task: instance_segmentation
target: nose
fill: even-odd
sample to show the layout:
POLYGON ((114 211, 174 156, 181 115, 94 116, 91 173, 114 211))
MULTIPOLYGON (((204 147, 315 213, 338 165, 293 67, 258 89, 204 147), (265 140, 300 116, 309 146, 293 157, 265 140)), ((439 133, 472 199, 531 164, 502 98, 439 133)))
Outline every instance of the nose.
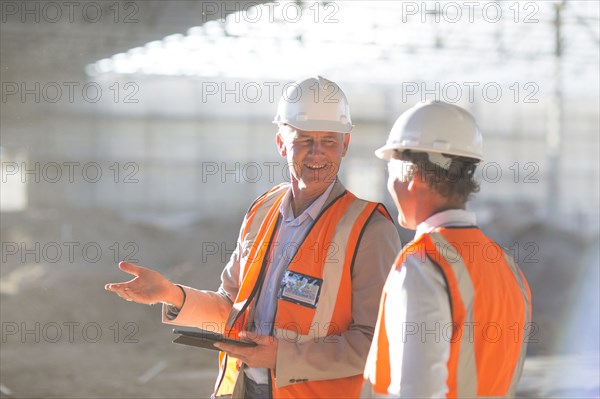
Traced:
POLYGON ((318 140, 314 140, 311 145, 310 149, 310 153, 312 154, 316 154, 320 152, 321 150, 321 144, 318 140))

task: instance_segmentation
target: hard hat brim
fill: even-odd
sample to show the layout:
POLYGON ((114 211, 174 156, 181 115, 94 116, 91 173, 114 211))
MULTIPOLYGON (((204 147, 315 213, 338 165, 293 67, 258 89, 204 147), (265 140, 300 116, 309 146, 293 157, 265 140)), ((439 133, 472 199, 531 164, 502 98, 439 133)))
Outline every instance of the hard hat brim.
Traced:
POLYGON ((387 161, 391 160, 394 152, 397 149, 396 146, 391 146, 385 145, 374 151, 374 152, 377 157, 383 160, 387 161))
POLYGON ((410 146, 400 146, 397 144, 387 144, 377 149, 374 153, 377 157, 383 160, 388 161, 393 158, 394 151, 404 151, 409 150, 417 152, 430 153, 448 154, 449 155, 475 159, 481 162, 483 159, 481 155, 474 152, 471 153, 463 151, 458 151, 452 150, 448 151, 436 150, 428 147, 410 146))
POLYGON ((291 126, 299 130, 306 131, 320 131, 329 132, 346 133, 350 133, 354 126, 355 125, 349 124, 345 124, 333 121, 320 120, 302 121, 289 121, 285 120, 279 121, 274 120, 272 123, 277 124, 286 124, 291 126))

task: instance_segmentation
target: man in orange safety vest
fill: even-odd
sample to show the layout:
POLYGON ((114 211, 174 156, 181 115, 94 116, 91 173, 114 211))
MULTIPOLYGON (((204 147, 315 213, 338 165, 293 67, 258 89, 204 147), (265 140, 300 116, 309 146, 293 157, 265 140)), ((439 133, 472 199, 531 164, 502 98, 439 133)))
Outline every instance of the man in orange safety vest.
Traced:
POLYGON ((291 182, 275 186, 252 204, 243 221, 237 245, 221 276, 221 285, 216 292, 199 290, 172 283, 153 270, 123 262, 118 267, 136 277, 130 282, 107 284, 106 288, 124 298, 141 303, 163 302, 163 319, 165 323, 215 329, 229 337, 254 340, 258 346, 248 347, 219 343, 221 368, 212 396, 222 398, 358 398, 362 387, 362 373, 374 331, 379 297, 390 266, 400 246, 398 232, 383 205, 359 199, 344 188, 337 176, 340 164, 348 149, 352 127, 349 106, 345 95, 338 85, 322 77, 303 79, 288 86, 280 102, 274 122, 279 129, 275 138, 279 153, 289 167, 291 182))
POLYGON ((375 152, 377 156, 388 161, 389 177, 387 187, 399 211, 399 221, 402 226, 416 231, 413 241, 406 245, 397 257, 382 294, 378 320, 364 375, 375 393, 404 398, 440 398, 513 397, 520 377, 526 353, 525 332, 531 325, 531 296, 527 282, 511 256, 478 229, 473 213, 465 211, 467 199, 480 188, 474 179, 475 168, 482 158, 482 137, 472 115, 458 106, 441 102, 419 103, 401 115, 393 126, 386 144, 375 152))

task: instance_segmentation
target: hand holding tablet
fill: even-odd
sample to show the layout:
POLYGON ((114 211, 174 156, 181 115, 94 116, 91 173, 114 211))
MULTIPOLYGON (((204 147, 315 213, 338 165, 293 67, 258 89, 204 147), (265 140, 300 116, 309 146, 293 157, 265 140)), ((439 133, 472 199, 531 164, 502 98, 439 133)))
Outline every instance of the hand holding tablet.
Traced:
POLYGON ((179 334, 179 336, 173 340, 173 343, 181 344, 219 351, 220 349, 216 348, 213 344, 218 342, 222 342, 246 347, 252 347, 258 345, 252 341, 244 341, 232 338, 226 337, 224 335, 210 331, 205 330, 191 331, 180 330, 174 329, 172 333, 179 334))

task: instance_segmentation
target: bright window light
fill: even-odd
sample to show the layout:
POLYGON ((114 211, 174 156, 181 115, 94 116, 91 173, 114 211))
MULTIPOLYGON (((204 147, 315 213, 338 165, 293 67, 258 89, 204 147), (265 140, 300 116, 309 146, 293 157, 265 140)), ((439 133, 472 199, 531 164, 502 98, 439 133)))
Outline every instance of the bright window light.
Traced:
MULTIPOLYGON (((311 74, 334 76, 359 83, 394 85, 409 81, 446 81, 469 82, 493 77, 499 84, 510 85, 514 80, 539 82, 541 90, 551 91, 556 82, 556 33, 555 28, 556 8, 563 2, 464 2, 477 5, 469 8, 457 2, 420 3, 379 1, 341 2, 298 2, 280 1, 247 8, 224 18, 191 28, 184 34, 175 34, 88 65, 86 71, 91 77, 106 74, 133 74, 257 80, 291 80, 311 74), (426 3, 424 10, 416 10, 407 6, 422 7, 426 3)), ((561 15, 562 42, 561 73, 563 82, 568 82, 570 92, 585 92, 598 85, 599 45, 599 15, 597 2, 575 1, 564 3, 561 15)))

